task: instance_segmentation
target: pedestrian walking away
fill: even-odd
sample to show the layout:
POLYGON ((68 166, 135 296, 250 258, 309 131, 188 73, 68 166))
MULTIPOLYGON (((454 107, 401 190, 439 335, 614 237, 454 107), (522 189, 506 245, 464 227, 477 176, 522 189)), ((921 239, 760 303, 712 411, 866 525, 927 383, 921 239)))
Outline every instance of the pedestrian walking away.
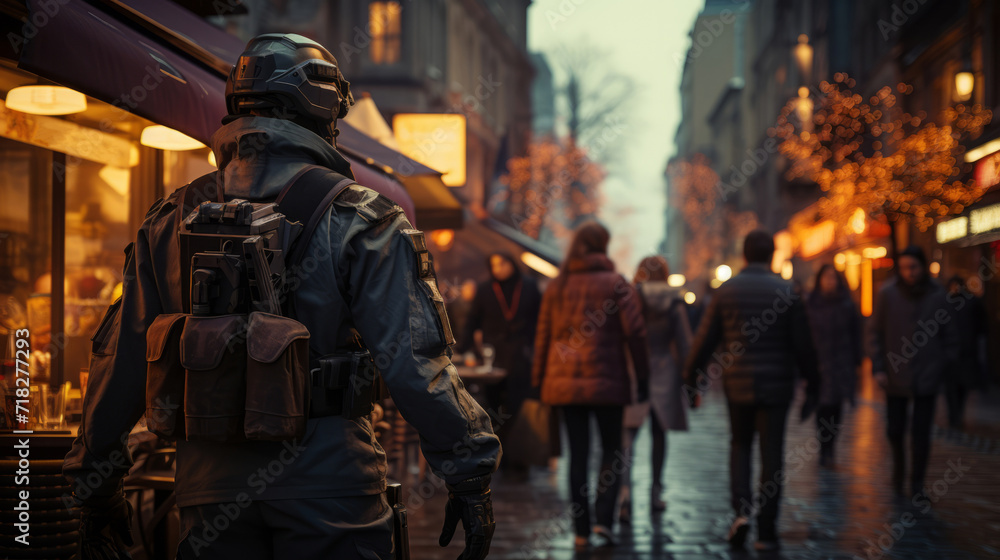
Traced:
POLYGON ((609 240, 608 231, 598 223, 590 222, 580 226, 575 233, 562 269, 544 293, 536 338, 536 351, 532 376, 534 386, 540 386, 542 403, 561 407, 569 444, 569 489, 574 518, 575 547, 586 548, 592 531, 598 546, 614 545, 616 541, 612 531, 623 463, 621 446, 623 407, 633 401, 627 365, 629 358, 634 365, 638 400, 648 399, 649 362, 645 326, 635 288, 616 271, 606 253, 609 240), (590 418, 596 419, 601 442, 601 467, 593 517, 590 509, 588 485, 588 467, 591 437, 590 418))
POLYGON ((625 427, 624 440, 625 454, 629 460, 626 472, 623 476, 622 495, 619 518, 623 523, 630 522, 633 502, 633 480, 631 474, 634 452, 634 443, 640 428, 649 417, 652 439, 652 483, 650 489, 650 510, 655 513, 665 510, 663 477, 668 449, 667 431, 671 430, 684 431, 688 429, 686 396, 683 391, 682 369, 690 347, 692 336, 685 303, 679 289, 668 285, 669 265, 662 256, 649 256, 640 261, 634 280, 646 326, 650 361, 649 400, 626 407, 624 422, 625 427))
POLYGON ((730 493, 734 519, 728 537, 731 546, 742 547, 748 534, 751 517, 757 517, 757 550, 768 551, 779 548, 777 524, 783 481, 785 419, 794 394, 797 371, 807 380, 807 406, 816 401, 819 389, 816 357, 803 302, 795 295, 792 284, 773 273, 770 268, 774 251, 774 241, 768 232, 756 230, 748 234, 744 243, 745 269, 717 289, 697 332, 685 370, 687 391, 696 398, 704 384, 716 382, 720 373, 729 410, 731 431, 730 464, 730 493), (761 471, 760 478, 761 487, 777 488, 755 503, 751 487, 751 455, 755 433, 759 436, 761 471))

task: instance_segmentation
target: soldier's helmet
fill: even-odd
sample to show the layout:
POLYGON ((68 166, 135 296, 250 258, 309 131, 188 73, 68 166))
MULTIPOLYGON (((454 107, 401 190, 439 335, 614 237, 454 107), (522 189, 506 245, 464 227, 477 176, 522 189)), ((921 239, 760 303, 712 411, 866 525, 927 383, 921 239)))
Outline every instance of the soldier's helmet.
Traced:
POLYGON ((232 116, 261 113, 297 122, 315 124, 314 130, 324 136, 335 137, 335 120, 346 116, 349 108, 354 102, 348 82, 344 77, 334 56, 320 44, 301 35, 273 33, 258 36, 251 40, 230 72, 226 88, 226 101, 228 113, 232 116))

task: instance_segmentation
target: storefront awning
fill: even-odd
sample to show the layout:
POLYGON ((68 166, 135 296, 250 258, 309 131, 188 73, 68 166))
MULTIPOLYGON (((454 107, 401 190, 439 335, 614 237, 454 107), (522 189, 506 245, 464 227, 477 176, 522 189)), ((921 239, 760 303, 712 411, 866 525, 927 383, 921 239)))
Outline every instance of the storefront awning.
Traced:
POLYGON ((338 125, 340 132, 337 145, 345 152, 365 159, 365 161, 399 177, 413 201, 420 227, 427 230, 440 229, 459 229, 463 227, 463 209, 461 204, 441 180, 441 173, 402 154, 364 134, 346 122, 340 121, 338 125))
POLYGON ((484 256, 497 252, 509 253, 540 276, 552 278, 557 275, 561 257, 557 249, 536 240, 516 230, 516 229, 491 218, 480 220, 470 217, 456 240, 468 245, 478 253, 484 256))
POLYGON ((31 14, 44 15, 48 24, 37 27, 37 34, 25 43, 20 54, 19 67, 153 121, 178 130, 205 143, 219 126, 226 111, 224 97, 224 80, 216 73, 137 31, 110 13, 79 0, 67 0, 53 17, 44 11, 52 3, 45 0, 28 0, 31 14))
MULTIPOLYGON (((47 79, 72 88, 157 123, 173 128, 207 144, 226 114, 224 65, 234 62, 242 48, 242 42, 169 2, 145 0, 118 0, 97 7, 83 0, 67 0, 54 16, 45 15, 48 22, 22 49, 18 66, 47 79)), ((425 229, 462 228, 462 206, 440 180, 440 173, 387 147, 341 121, 338 145, 351 159, 359 183, 380 192, 403 206, 414 225, 425 229)), ((44 13, 45 0, 28 0, 30 13, 44 13)))

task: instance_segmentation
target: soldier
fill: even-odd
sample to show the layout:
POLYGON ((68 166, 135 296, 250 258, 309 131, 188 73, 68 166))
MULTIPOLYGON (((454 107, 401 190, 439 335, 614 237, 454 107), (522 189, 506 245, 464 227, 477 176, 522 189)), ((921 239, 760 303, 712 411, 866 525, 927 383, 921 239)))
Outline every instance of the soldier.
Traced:
MULTIPOLYGON (((400 412, 419 432, 423 453, 434 472, 444 480, 450 493, 440 544, 446 547, 461 519, 467 537, 462 559, 485 559, 494 529, 489 483, 499 461, 500 447, 488 417, 464 389, 450 360, 451 332, 421 233, 412 229, 399 206, 374 191, 354 184, 342 189, 322 213, 306 245, 288 295, 296 319, 308 328, 310 356, 322 356, 363 345, 371 354, 400 412)), ((297 440, 217 442, 177 440, 175 493, 181 513, 181 540, 177 558, 393 558, 392 511, 386 501, 386 459, 366 417, 314 416, 311 410, 303 438, 297 440)), ((96 334, 83 422, 64 468, 82 512, 80 558, 129 558, 131 508, 124 498, 121 481, 133 464, 122 439, 144 414, 148 329, 159 315, 186 312, 177 226, 191 209, 176 193, 154 203, 126 255, 124 293, 96 334)), ((226 82, 227 117, 211 141, 219 166, 215 181, 202 181, 206 194, 219 187, 227 200, 272 201, 309 166, 319 166, 353 180, 349 164, 336 148, 336 119, 344 117, 353 98, 333 56, 320 44, 296 34, 264 34, 250 41, 226 82)))

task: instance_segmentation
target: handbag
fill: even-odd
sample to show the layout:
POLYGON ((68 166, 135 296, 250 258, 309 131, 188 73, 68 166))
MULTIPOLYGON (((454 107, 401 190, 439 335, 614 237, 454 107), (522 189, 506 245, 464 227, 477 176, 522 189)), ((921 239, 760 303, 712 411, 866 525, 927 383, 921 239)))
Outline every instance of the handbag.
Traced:
POLYGON ((505 457, 524 465, 547 465, 550 454, 550 419, 552 412, 551 407, 542 403, 538 400, 529 398, 524 400, 517 414, 511 422, 509 429, 505 430, 508 435, 503 442, 503 452, 505 457))

